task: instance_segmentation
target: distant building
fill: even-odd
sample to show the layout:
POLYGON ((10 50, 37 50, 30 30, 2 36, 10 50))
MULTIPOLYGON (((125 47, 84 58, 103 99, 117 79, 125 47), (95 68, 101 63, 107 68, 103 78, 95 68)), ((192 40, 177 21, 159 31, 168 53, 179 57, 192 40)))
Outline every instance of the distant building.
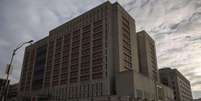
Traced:
POLYGON ((2 101, 3 97, 5 96, 6 84, 6 79, 1 79, 0 77, 0 101, 2 101))
POLYGON ((192 101, 192 95, 191 88, 189 80, 188 80, 176 69, 166 68, 162 68, 164 69, 160 69, 159 72, 161 81, 163 84, 172 88, 174 92, 174 97, 175 101, 192 101))

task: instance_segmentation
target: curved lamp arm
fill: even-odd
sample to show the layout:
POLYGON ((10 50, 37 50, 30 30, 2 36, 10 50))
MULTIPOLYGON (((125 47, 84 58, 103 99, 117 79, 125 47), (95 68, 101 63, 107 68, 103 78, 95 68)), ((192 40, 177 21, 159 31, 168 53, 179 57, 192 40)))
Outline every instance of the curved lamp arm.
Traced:
POLYGON ((26 44, 30 43, 31 45, 33 41, 34 40, 30 40, 30 41, 22 43, 21 45, 18 45, 18 47, 14 49, 12 54, 11 58, 8 69, 8 73, 9 75, 11 64, 12 66, 12 63, 14 56, 16 53, 16 51, 26 44))

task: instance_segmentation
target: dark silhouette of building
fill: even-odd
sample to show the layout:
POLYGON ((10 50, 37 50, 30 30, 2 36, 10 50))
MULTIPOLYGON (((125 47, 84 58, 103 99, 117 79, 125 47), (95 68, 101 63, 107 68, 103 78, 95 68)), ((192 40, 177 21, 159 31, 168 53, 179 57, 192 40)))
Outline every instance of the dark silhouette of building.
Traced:
POLYGON ((9 85, 8 95, 7 99, 9 100, 7 101, 17 101, 17 98, 19 85, 20 84, 17 83, 9 85))
POLYGON ((201 101, 201 98, 197 98, 199 99, 193 99, 193 101, 201 101))
POLYGON ((8 80, 4 79, 1 79, 0 77, 0 100, 2 101, 3 97, 5 97, 6 87, 6 81, 8 80))

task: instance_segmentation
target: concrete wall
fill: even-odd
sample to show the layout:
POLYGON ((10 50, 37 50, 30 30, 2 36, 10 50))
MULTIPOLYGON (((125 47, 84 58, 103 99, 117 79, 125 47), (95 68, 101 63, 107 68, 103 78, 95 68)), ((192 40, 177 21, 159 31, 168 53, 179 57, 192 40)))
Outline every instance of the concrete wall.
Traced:
POLYGON ((133 98, 134 94, 134 81, 133 83, 134 77, 133 79, 134 75, 133 77, 133 71, 126 71, 122 72, 119 72, 117 76, 117 83, 116 81, 117 89, 117 95, 122 96, 132 96, 133 98))
POLYGON ((164 91, 164 101, 174 101, 174 94, 173 89, 172 89, 169 87, 162 84, 162 87, 164 91))
POLYGON ((135 93, 135 97, 140 99, 155 100, 156 100, 156 89, 154 81, 153 81, 147 77, 139 73, 134 73, 134 83, 136 91, 135 93))

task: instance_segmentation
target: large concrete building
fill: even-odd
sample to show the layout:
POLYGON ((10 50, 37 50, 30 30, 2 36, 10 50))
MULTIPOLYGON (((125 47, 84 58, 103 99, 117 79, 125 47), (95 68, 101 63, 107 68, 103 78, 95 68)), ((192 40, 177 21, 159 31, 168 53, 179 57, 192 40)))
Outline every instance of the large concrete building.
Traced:
MULTIPOLYGON (((126 82, 130 82, 127 90, 124 94, 120 94, 122 85, 117 85, 117 82, 121 82, 117 77, 118 74, 129 70, 138 70, 137 45, 135 29, 135 22, 133 18, 117 3, 113 4, 107 2, 91 10, 56 28, 49 32, 49 36, 46 38, 26 48, 21 79, 20 86, 20 92, 24 95, 32 95, 40 89, 44 90, 44 93, 54 92, 55 99, 62 98, 62 99, 85 98, 96 96, 123 95, 134 96, 134 86, 133 88, 134 79, 130 79, 131 81, 126 82), (63 98, 64 96, 68 98, 63 98)), ((133 78, 133 73, 130 73, 131 78, 133 78)))
POLYGON ((140 73, 141 73, 146 76, 147 76, 153 80, 155 81, 159 81, 159 78, 157 63, 156 51, 155 44, 154 40, 146 33, 148 32, 142 31, 141 31, 137 33, 138 46, 139 58, 139 67, 140 67, 139 69, 140 73))
MULTIPOLYGON (((155 101, 158 99, 157 95, 157 84, 158 76, 154 42, 150 37, 145 40, 151 40, 151 45, 154 47, 148 47, 145 49, 155 51, 150 53, 145 57, 154 60, 154 62, 146 61, 147 65, 143 67, 139 66, 138 52, 145 46, 139 46, 135 28, 135 20, 117 3, 111 4, 110 2, 106 2, 101 5, 73 19, 49 32, 49 36, 25 48, 25 52, 20 82, 19 100, 30 101, 34 101, 38 97, 55 101, 57 100, 96 101, 125 101, 142 100, 155 101), (143 69, 147 69, 144 73, 143 69), (138 50, 138 47, 142 48, 138 50)), ((146 60, 140 60, 144 62, 146 60)))
POLYGON ((162 68, 164 69, 160 69, 159 72, 161 81, 163 84, 168 86, 172 88, 174 92, 174 97, 175 101, 192 101, 192 95, 191 88, 189 80, 188 80, 176 69, 166 68, 162 68))

